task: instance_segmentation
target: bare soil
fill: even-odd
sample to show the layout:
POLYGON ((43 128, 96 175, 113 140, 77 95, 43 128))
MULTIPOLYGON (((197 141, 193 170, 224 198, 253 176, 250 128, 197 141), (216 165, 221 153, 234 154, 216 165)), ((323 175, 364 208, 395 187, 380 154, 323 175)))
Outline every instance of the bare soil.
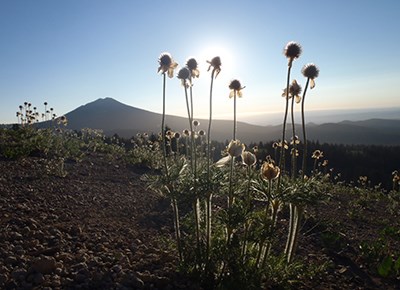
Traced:
MULTIPOLYGON (((16 161, 0 160, 0 289, 202 289, 197 284, 178 272, 176 254, 172 245, 173 237, 172 211, 168 200, 146 189, 146 185, 141 179, 144 170, 101 155, 88 155, 80 162, 66 162, 65 167, 67 175, 63 177, 46 173, 46 160, 34 156, 16 161)), ((310 265, 329 265, 318 277, 297 284, 296 288, 311 289, 400 289, 400 281, 394 277, 384 278, 378 275, 376 269, 370 267, 361 255, 360 244, 364 241, 379 241, 379 234, 384 227, 389 226, 400 229, 399 214, 389 214, 385 203, 378 200, 356 208, 358 212, 352 212, 354 195, 342 192, 333 194, 330 200, 307 212, 307 220, 303 227, 297 257, 310 265)), ((389 250, 400 250, 399 241, 390 242, 389 250)))

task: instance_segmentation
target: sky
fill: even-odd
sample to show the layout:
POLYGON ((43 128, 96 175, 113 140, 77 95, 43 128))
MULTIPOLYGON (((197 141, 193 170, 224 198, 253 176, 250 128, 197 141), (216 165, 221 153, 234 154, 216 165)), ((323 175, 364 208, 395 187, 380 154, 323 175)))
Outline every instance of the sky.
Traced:
POLYGON ((306 111, 325 110, 400 107, 398 84, 400 77, 400 41, 398 13, 400 9, 400 1, 396 0, 277 1, 259 0, 236 1, 120 0, 111 1, 99 0, 0 0, 0 123, 17 122, 16 114, 19 105, 29 102, 43 112, 45 101, 59 116, 100 98, 111 97, 128 105, 158 113, 162 112, 162 75, 157 73, 159 55, 168 51, 179 65, 174 78, 166 80, 166 114, 187 116, 184 90, 176 74, 189 57, 194 57, 200 65, 200 78, 195 80, 193 87, 194 118, 207 118, 209 114, 209 94, 211 75, 206 61, 220 55, 222 63, 221 74, 214 80, 213 105, 213 118, 233 119, 233 100, 229 98, 229 82, 237 78, 245 87, 243 97, 237 100, 238 121, 264 120, 267 125, 269 115, 283 111, 285 106, 282 90, 286 85, 287 61, 282 51, 289 40, 302 44, 303 54, 293 63, 292 78, 304 87, 305 81, 300 69, 307 63, 315 63, 320 70, 315 89, 307 91, 306 111))

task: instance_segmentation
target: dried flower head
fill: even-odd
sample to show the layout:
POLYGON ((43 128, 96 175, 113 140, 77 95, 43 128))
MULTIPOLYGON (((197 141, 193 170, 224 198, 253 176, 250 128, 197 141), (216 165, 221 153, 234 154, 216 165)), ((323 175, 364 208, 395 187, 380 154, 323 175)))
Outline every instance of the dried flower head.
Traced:
POLYGON ((230 93, 229 97, 231 98, 235 96, 242 97, 242 91, 240 91, 246 87, 242 87, 240 81, 236 79, 235 79, 231 81, 229 85, 230 93))
POLYGON ((196 78, 196 77, 198 78, 200 73, 198 69, 198 65, 197 61, 193 58, 191 58, 187 60, 186 65, 189 69, 191 72, 191 77, 196 78))
POLYGON ((272 147, 274 149, 278 149, 276 148, 280 147, 278 142, 273 142, 272 147))
POLYGON ((288 59, 288 66, 291 66, 294 59, 298 59, 302 52, 302 48, 301 45, 295 42, 291 41, 286 45, 284 50, 284 54, 288 59))
POLYGON ((314 159, 318 159, 317 160, 323 157, 323 152, 317 149, 317 150, 314 151, 312 155, 313 160, 314 159))
POLYGON ((190 135, 190 131, 188 129, 184 129, 183 131, 183 135, 186 137, 190 135))
POLYGON ((267 180, 270 181, 277 178, 278 177, 280 173, 280 169, 279 167, 275 165, 273 161, 265 161, 262 166, 261 169, 261 176, 262 178, 267 180))
POLYGON ((221 60, 219 56, 213 57, 211 61, 207 61, 210 65, 207 71, 209 71, 213 66, 213 72, 215 71, 216 73, 215 78, 217 77, 221 70, 221 60))
POLYGON ((180 69, 178 73, 177 78, 181 80, 182 85, 188 87, 189 85, 188 79, 189 80, 191 76, 191 72, 190 71, 187 67, 184 67, 180 69))
POLYGON ((227 149, 228 153, 231 157, 237 157, 241 156, 243 151, 244 151, 245 147, 246 146, 239 141, 241 140, 231 140, 229 144, 227 149))
POLYGON ((301 99, 300 93, 301 95, 302 90, 301 86, 298 84, 296 80, 293 80, 290 86, 289 87, 289 95, 287 95, 287 92, 286 87, 284 90, 282 94, 282 97, 284 97, 288 96, 289 99, 293 97, 295 97, 295 99, 296 103, 300 103, 301 99))
POLYGON ((205 136, 205 131, 204 130, 200 130, 198 133, 198 135, 202 137, 205 136))
POLYGON ((196 120, 193 121, 193 126, 197 127, 198 126, 200 125, 200 122, 196 120))
POLYGON ((175 132, 174 137, 175 139, 179 139, 181 136, 179 132, 175 132))
POLYGON ((243 151, 242 156, 242 160, 244 164, 250 167, 251 166, 255 165, 257 160, 255 155, 252 153, 248 151, 243 151))
POLYGON ((310 89, 312 89, 315 87, 315 83, 314 79, 318 77, 319 75, 319 69, 315 64, 311 63, 304 65, 304 67, 302 69, 302 73, 306 78, 310 79, 311 84, 310 85, 310 89))
POLYGON ((170 79, 171 77, 172 79, 174 70, 178 65, 173 59, 171 55, 168 53, 162 53, 159 58, 159 65, 158 72, 162 71, 160 72, 163 74, 167 72, 170 79))

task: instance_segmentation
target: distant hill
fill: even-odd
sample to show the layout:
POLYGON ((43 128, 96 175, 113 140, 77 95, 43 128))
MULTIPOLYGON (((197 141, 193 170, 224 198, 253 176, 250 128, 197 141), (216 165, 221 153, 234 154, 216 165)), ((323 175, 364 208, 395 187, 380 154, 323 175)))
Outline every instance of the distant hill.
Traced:
MULTIPOLYGON (((78 130, 85 128, 101 129, 106 135, 111 136, 117 134, 122 137, 129 138, 143 132, 159 134, 161 127, 161 114, 139 109, 119 102, 111 98, 103 98, 81 106, 66 114, 69 129, 78 130)), ((400 119, 381 119, 375 118, 362 121, 342 121, 337 123, 307 124, 307 139, 321 143, 342 144, 385 145, 400 145, 400 119)), ((282 125, 264 126, 251 124, 243 122, 237 122, 237 138, 248 144, 252 142, 264 142, 280 140, 282 133, 282 125)), ((231 140, 233 132, 233 120, 212 120, 212 139, 218 141, 231 140)), ((165 125, 176 131, 181 131, 190 127, 187 118, 167 115, 165 125)), ((208 130, 208 120, 199 119, 200 123, 198 130, 208 130)), ((287 139, 291 139, 291 124, 290 121, 287 125, 287 139)), ((296 124, 297 135, 302 136, 301 125, 296 124)), ((36 125, 40 127, 48 126, 49 121, 36 125)), ((0 127, 10 127, 11 123, 0 127)))
MULTIPOLYGON (((111 98, 103 98, 79 107, 76 109, 66 114, 69 128, 78 130, 85 128, 101 129, 107 135, 117 134, 122 137, 130 138, 140 132, 159 133, 161 125, 161 115, 159 114, 129 106, 119 102, 111 98)), ((400 145, 400 120, 370 119, 363 121, 343 121, 339 123, 327 123, 319 125, 311 124, 307 126, 308 139, 316 141, 336 144, 395 145, 400 145)), ((282 125, 272 126, 263 126, 253 125, 242 122, 238 122, 237 127, 237 136, 241 141, 246 143, 263 141, 262 142, 277 140, 281 138, 282 125)), ((212 139, 219 141, 229 140, 232 138, 233 124, 231 120, 213 120, 212 127, 212 139)), ((189 124, 187 118, 168 115, 166 117, 166 125, 176 131, 181 131, 188 128, 189 124)), ((207 130, 208 124, 208 120, 199 119, 200 123, 199 129, 207 130)), ((287 129, 287 136, 291 136, 291 127, 289 122, 287 129)), ((298 135, 301 135, 301 127, 296 125, 298 135)))

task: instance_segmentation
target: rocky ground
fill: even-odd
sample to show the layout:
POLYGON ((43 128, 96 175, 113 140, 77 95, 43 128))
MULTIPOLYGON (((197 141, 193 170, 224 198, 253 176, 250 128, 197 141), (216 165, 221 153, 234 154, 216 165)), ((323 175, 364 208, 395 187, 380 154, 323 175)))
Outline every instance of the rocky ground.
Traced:
MULTIPOLYGON (((148 190, 140 179, 142 172, 137 168, 112 161, 103 156, 86 156, 82 162, 66 162, 65 169, 68 174, 64 177, 48 174, 46 161, 37 157, 32 157, 17 161, 0 160, 0 289, 202 289, 193 282, 178 273, 176 256, 170 243, 173 236, 171 209, 167 200, 148 190)), ((348 218, 349 195, 344 194, 333 197, 317 210, 308 212, 309 219, 305 225, 299 247, 299 256, 304 257, 304 262, 319 264, 328 263, 329 267, 314 280, 301 282, 299 287, 306 289, 400 289, 400 281, 392 277, 384 279, 363 265, 358 245, 365 240, 374 241, 378 239, 378 229, 385 224, 392 224, 399 229, 399 215, 389 215, 386 206, 378 202, 367 216, 348 218), (333 235, 332 241, 322 235, 329 232, 333 235)), ((400 245, 395 243, 390 245, 394 249, 400 245)))

